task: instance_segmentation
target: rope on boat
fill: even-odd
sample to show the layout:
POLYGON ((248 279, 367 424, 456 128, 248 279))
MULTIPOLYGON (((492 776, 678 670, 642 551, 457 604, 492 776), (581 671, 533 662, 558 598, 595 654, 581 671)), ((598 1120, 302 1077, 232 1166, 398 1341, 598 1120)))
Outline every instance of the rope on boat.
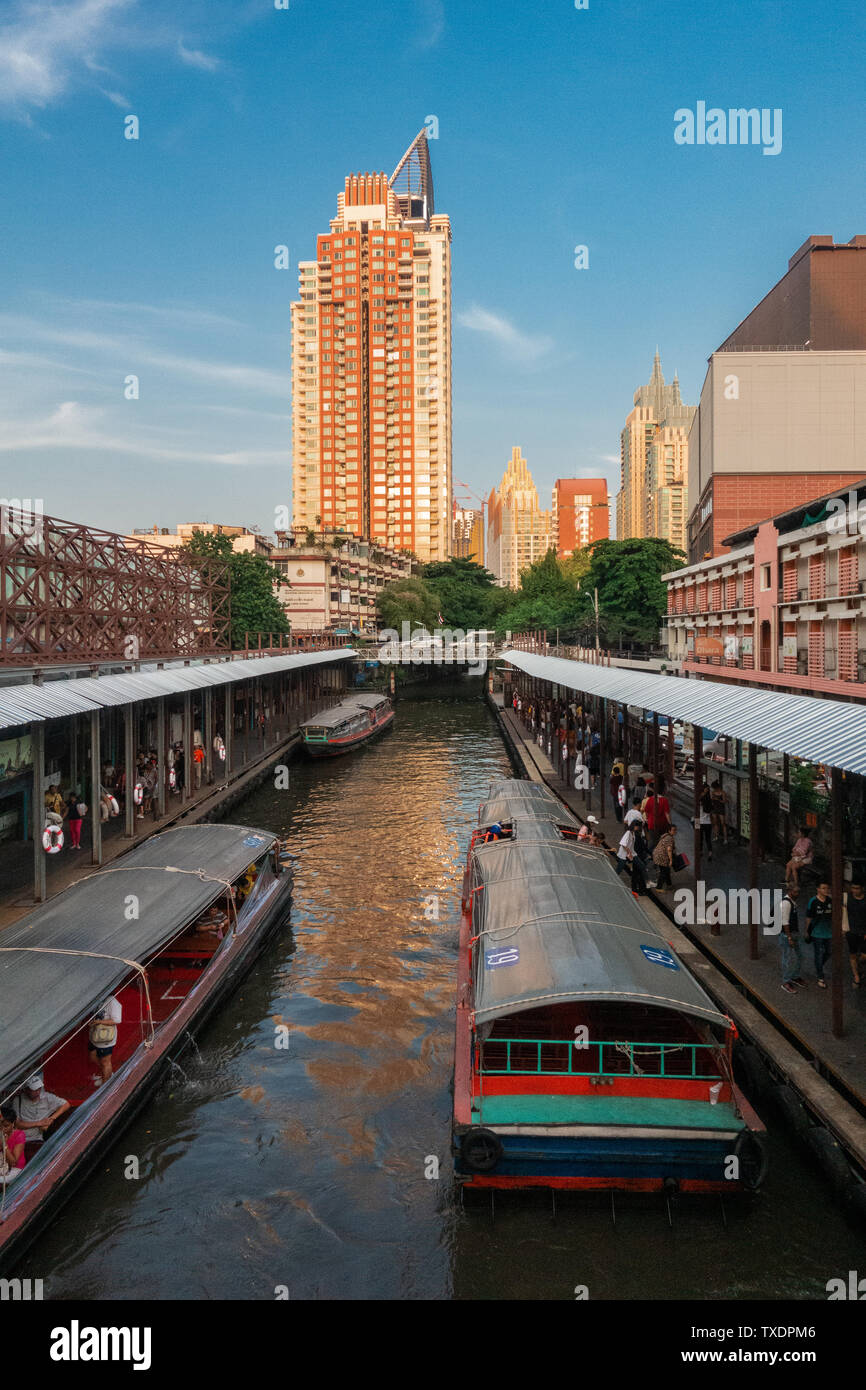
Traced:
POLYGON ((99 870, 96 874, 86 875, 84 879, 77 881, 82 883, 91 877, 102 878, 105 874, 121 872, 139 872, 144 869, 183 874, 196 877, 202 882, 213 882, 221 884, 225 889, 230 903, 234 919, 234 930, 237 931, 237 908, 232 890, 232 881, 214 875, 208 874, 202 869, 183 869, 173 865, 147 866, 119 865, 99 870))
MULTIPOLYGON (((145 1047, 153 1046, 154 1036, 154 1029, 147 973, 144 966, 136 961, 112 954, 80 950, 34 946, 15 946, 13 947, 0 947, 1 953, 25 952, 113 960, 124 964, 138 973, 142 981, 147 1008, 147 1013, 150 1024, 150 1037, 144 1039, 145 1047)), ((62 1049, 58 1048, 47 1060, 50 1061, 62 1049)))

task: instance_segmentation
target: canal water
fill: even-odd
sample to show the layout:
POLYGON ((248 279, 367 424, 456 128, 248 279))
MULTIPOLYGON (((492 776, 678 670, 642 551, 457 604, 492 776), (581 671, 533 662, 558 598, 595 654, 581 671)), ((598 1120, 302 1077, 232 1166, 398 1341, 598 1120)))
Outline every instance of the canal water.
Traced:
POLYGON ((47 1297, 97 1299, 473 1299, 571 1299, 584 1286, 592 1299, 824 1298, 826 1281, 862 1264, 863 1242, 804 1157, 783 1135, 772 1134, 768 1186, 750 1206, 691 1199, 635 1198, 559 1194, 556 1213, 543 1193, 460 1203, 450 1181, 449 1143, 455 968, 462 866, 468 834, 491 776, 510 774, 509 760, 477 681, 463 680, 400 699, 394 730, 351 758, 291 764, 287 790, 266 781, 232 812, 232 820, 279 831, 290 839, 298 860, 292 920, 272 938, 250 975, 94 1172, 26 1256, 16 1274, 45 1279, 47 1297))

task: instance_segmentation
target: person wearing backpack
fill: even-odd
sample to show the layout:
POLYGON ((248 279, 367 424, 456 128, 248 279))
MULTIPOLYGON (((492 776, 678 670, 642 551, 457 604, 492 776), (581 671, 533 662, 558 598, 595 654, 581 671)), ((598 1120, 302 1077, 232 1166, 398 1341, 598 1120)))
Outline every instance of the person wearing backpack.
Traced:
POLYGON ((73 789, 67 801, 63 819, 68 821, 71 849, 81 849, 80 839, 83 820, 87 812, 87 806, 81 799, 77 789, 73 789))
POLYGON ((117 1041, 118 1026, 122 1019, 122 1006, 115 996, 111 995, 103 1003, 97 1015, 92 1019, 89 1031, 88 1055, 92 1063, 99 1066, 100 1072, 92 1078, 97 1087, 108 1081, 112 1074, 112 1054, 117 1041))

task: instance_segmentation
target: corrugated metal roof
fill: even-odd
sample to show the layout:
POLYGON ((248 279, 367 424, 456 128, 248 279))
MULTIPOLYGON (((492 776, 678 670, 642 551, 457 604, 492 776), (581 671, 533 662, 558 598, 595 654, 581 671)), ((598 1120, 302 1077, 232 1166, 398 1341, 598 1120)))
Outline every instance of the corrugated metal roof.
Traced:
POLYGON ((866 775, 866 705, 724 684, 710 680, 657 675, 510 650, 503 652, 501 658, 534 678, 550 681, 573 690, 604 697, 720 731, 726 735, 812 762, 866 775))
POLYGON ((276 656, 155 669, 105 676, 72 678, 48 681, 41 685, 27 683, 0 687, 0 729, 33 722, 39 722, 90 711, 240 681, 252 676, 261 676, 353 658, 357 653, 351 647, 314 652, 302 652, 276 656))
POLYGON ((328 710, 315 715, 300 725, 300 729, 333 728, 356 715, 375 709, 388 701, 388 696, 382 692, 365 694, 350 697, 328 710))

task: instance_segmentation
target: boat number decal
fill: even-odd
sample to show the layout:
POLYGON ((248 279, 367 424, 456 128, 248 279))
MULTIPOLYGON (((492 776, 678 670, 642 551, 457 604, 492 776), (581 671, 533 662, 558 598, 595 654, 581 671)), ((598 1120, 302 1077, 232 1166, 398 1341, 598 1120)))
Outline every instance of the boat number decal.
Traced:
POLYGON ((679 964, 673 955, 669 952, 662 949, 646 945, 641 945, 640 949, 648 960, 660 964, 667 969, 676 970, 680 969, 679 964))
POLYGON ((262 836, 254 835, 249 835, 244 839, 243 844, 248 847, 254 847, 264 843, 264 839, 262 836))
POLYGON ((519 962, 519 948, 513 947, 485 952, 485 968, 490 969, 513 965, 519 962))

